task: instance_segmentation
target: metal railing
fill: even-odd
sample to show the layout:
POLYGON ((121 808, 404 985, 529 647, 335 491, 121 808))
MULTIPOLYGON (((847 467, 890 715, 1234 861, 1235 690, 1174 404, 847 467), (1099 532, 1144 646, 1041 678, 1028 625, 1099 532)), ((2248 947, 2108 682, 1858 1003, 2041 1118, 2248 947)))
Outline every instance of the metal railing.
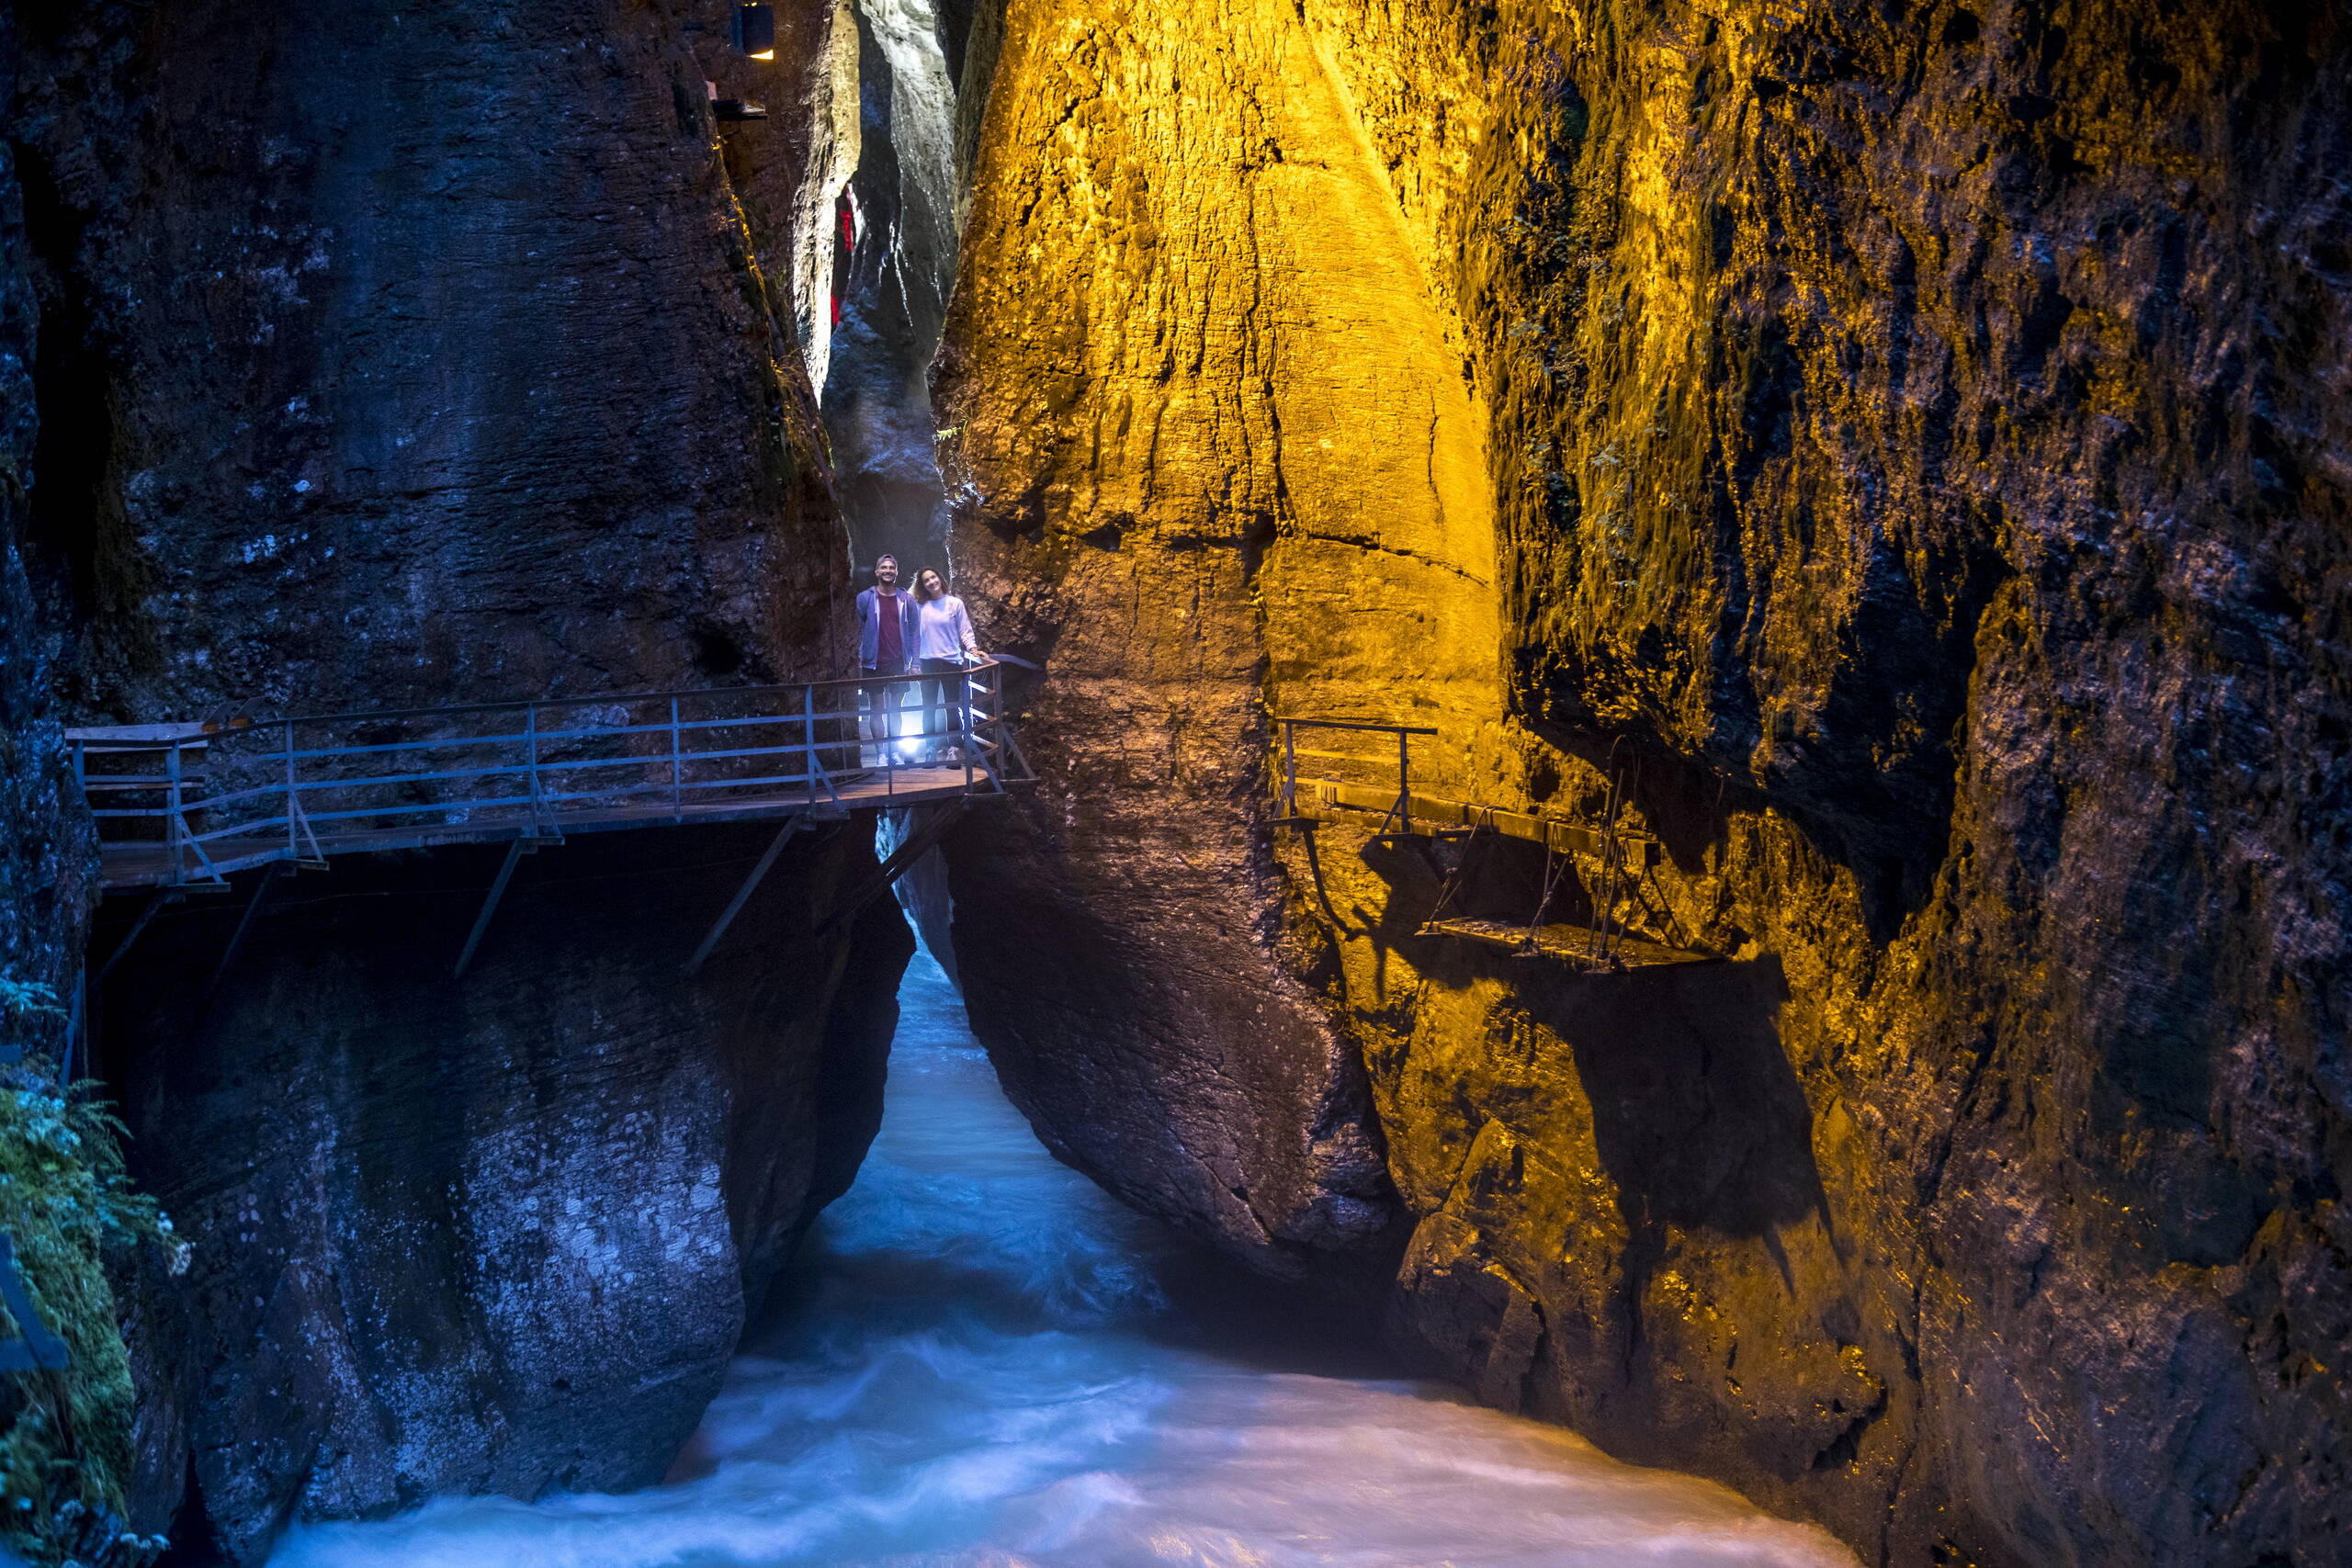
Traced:
POLYGON ((1383 813, 1370 840, 1395 845, 1412 839, 1461 842, 1462 854, 1442 876, 1440 893, 1415 934, 1468 938, 1506 946, 1521 956, 1546 956, 1600 972, 1719 957, 1696 948, 1687 932, 1668 942, 1634 935, 1618 919, 1625 902, 1662 853, 1653 834, 1629 827, 1626 818, 1641 778, 1638 758, 1627 773, 1611 751, 1605 772, 1606 789, 1597 822, 1413 794, 1411 739, 1439 734, 1437 729, 1378 722, 1293 716, 1279 716, 1279 807, 1269 826, 1296 829, 1317 902, 1336 930, 1349 931, 1329 895, 1315 831, 1319 822, 1383 813), (1448 908, 1468 882, 1473 857, 1483 843, 1512 838, 1543 846, 1541 893, 1524 921, 1447 915, 1448 908), (1552 904, 1574 874, 1584 885, 1589 905, 1580 931, 1544 925, 1552 904), (1385 739, 1369 749, 1343 751, 1311 749, 1298 742, 1301 730, 1338 731, 1395 739, 1393 761, 1385 739), (1310 779, 1303 804, 1298 773, 1301 761, 1326 764, 1322 776, 1310 779))
POLYGON ((332 853, 695 821, 841 811, 1001 791, 1026 773, 1002 711, 1001 665, 987 660, 953 674, 537 700, 204 724, 69 730, 74 770, 96 819, 108 886, 218 882, 231 870, 268 861, 316 862, 332 853))
POLYGON ((1279 819, 1289 823, 1299 819, 1296 805, 1298 763, 1303 760, 1385 773, 1385 755, 1374 759, 1362 754, 1303 748, 1297 742, 1297 730, 1306 729, 1391 735, 1395 738, 1396 795, 1379 832, 1409 831, 1412 826, 1410 741, 1416 736, 1435 737, 1438 729, 1368 721, 1285 716, 1278 718, 1282 776, 1279 819))

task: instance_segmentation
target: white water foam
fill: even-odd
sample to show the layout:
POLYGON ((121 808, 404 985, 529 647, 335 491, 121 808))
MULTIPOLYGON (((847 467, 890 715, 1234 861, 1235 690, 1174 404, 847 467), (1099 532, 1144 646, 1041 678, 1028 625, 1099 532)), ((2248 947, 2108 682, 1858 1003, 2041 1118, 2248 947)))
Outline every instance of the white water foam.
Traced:
POLYGON ((803 1262, 815 1282, 795 1313, 736 1366, 672 1484, 632 1495, 437 1501, 391 1521, 299 1528, 271 1559, 275 1568, 1851 1568, 1853 1558, 1822 1531, 1764 1517, 1731 1492, 1683 1475, 1619 1464, 1567 1432, 1471 1406, 1434 1384, 1309 1373, 1174 1338, 1184 1314, 1169 1312, 1160 1288, 1183 1249, 1048 1157, 999 1090, 948 981, 925 953, 906 980, 883 1130, 852 1192, 828 1211, 803 1262))

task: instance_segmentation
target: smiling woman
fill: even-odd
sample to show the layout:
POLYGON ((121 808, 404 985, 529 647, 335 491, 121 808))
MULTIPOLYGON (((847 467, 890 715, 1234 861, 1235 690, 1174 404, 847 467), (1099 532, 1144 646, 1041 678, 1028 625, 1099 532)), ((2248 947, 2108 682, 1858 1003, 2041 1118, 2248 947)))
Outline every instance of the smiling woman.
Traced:
POLYGON ((1567 1432, 1473 1406, 1441 1387, 1384 1376, 1376 1357, 1221 1310, 1211 1348, 1197 1328, 1202 1303, 1219 1296, 1283 1307, 1053 1161, 1001 1095, 945 976, 922 953, 907 973, 884 1124, 856 1185, 820 1222, 810 1290, 738 1363, 671 1485, 649 1492, 543 1501, 447 1500, 392 1522, 310 1527, 288 1538, 271 1568, 807 1568, 885 1563, 941 1568, 1159 1568, 1193 1565, 1519 1568, 1840 1568, 1852 1559, 1821 1531, 1768 1518, 1720 1486, 1611 1461, 1567 1432))

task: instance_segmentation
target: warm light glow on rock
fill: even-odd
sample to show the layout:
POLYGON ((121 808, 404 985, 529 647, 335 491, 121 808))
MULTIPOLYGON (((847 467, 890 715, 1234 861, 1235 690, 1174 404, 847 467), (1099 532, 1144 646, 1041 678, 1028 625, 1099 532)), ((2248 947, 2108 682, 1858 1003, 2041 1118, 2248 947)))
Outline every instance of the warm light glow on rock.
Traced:
MULTIPOLYGON (((2342 24, 2288 23, 2273 66, 2122 0, 2055 22, 2040 11, 1316 1, 1170 8, 1105 0, 1012 0, 939 383, 966 581, 996 641, 1052 660, 1026 741, 1047 781, 1026 838, 957 849, 974 1012, 1029 1112, 1112 1189, 1278 1269, 1343 1273, 1409 1234, 1396 1311, 1465 1382, 1660 1463, 1695 1462, 1894 1556, 2129 1562, 2207 1528, 2185 1512, 2093 1524, 2083 1486, 2184 1498, 2221 1450, 2163 1459, 2165 1425, 2216 1390, 2275 1449, 2315 1406, 2227 1354, 2188 1374, 2134 1366, 2118 1341, 2229 1345, 2260 1331, 2235 1299, 2155 1261, 2249 1270, 2324 1339, 2328 1286, 2290 1285, 2253 1218, 2284 1203, 2304 1247, 2338 1224, 2233 1153, 2240 1118, 2296 1129, 2279 1164, 2320 1180, 2330 1111, 2301 1089, 2328 981, 2260 856, 2299 857, 2301 807, 2212 771, 2191 733, 2264 734, 2343 661, 2308 621, 2261 619, 2237 570, 2308 587, 2340 567, 2345 485, 2309 478, 2345 407, 2329 358, 2346 317, 2246 247, 2247 223, 2317 235, 2322 135, 2297 107, 2345 85, 2342 24), (1723 962, 1590 979, 1416 932, 1467 852, 1374 841, 1369 828, 1265 830, 1268 714, 1383 717, 1441 728, 1420 784, 1445 798, 1589 822, 1617 777, 1663 854, 1606 901, 1632 934, 1723 962), (2258 437, 2192 372, 2292 295, 2308 351, 2276 380, 2305 434, 2258 437), (2186 429, 2231 463, 2292 447, 2270 491, 2189 456, 2186 429), (2246 616, 2279 629, 2250 664, 2216 652, 2246 616), (2225 816, 2268 846, 2245 861, 2210 831, 2225 816), (2246 889, 2236 916, 2174 885, 2246 889)), ((1469 881, 1482 918, 1528 919, 1549 866, 1505 845, 1469 881)), ((2255 1506, 2272 1544, 2324 1528, 2279 1490, 2255 1506)), ((1584 909, 1605 879, 1577 851, 1565 901, 1584 909)), ((2300 738, 2341 788, 2342 749, 2301 720, 2300 738)))

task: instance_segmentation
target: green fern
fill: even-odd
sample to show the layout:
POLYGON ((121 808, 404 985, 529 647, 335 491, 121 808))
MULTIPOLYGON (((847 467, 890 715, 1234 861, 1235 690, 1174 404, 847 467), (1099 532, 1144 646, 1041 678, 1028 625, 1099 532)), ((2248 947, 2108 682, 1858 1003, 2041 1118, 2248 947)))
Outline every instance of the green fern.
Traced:
MULTIPOLYGON (((0 1548, 35 1564, 61 1564, 70 1560, 116 1568, 150 1560, 163 1543, 125 1534, 123 1483, 130 1470, 134 1393, 105 1259, 143 1244, 177 1247, 168 1219, 128 1181, 119 1149, 124 1128, 84 1084, 67 1094, 30 1069, 0 1070, 0 1229, 10 1235, 35 1312, 71 1350, 67 1369, 0 1375, 0 1548)), ((0 976, 0 1045, 24 1046, 60 1009, 50 987, 0 976)), ((0 1335, 23 1332, 0 1307, 0 1335)))

